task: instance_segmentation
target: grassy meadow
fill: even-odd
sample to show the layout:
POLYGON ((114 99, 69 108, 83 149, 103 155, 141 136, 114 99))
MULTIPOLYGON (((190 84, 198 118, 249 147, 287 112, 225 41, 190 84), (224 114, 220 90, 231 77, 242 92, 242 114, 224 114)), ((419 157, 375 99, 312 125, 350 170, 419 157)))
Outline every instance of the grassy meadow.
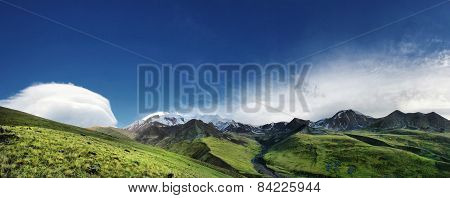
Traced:
POLYGON ((404 150, 387 145, 379 146, 372 145, 343 134, 316 135, 300 134, 296 134, 271 148, 264 158, 270 168, 287 176, 294 177, 302 176, 313 177, 450 177, 450 167, 448 163, 432 159, 404 150))
POLYGON ((3 108, 0 108, 0 124, 2 128, 0 132, 0 177, 230 177, 222 169, 196 160, 155 147, 138 143, 126 138, 122 138, 55 122, 40 118, 27 114, 3 108))

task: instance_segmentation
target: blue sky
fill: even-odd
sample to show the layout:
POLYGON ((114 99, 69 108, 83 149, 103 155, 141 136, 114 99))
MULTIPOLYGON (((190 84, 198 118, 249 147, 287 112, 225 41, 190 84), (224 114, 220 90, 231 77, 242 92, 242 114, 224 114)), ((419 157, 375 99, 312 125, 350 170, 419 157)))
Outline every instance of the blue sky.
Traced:
MULTIPOLYGON (((277 62, 285 63, 386 24, 441 2, 434 0, 365 1, 351 0, 318 0, 244 1, 160 0, 132 1, 116 0, 70 1, 43 0, 39 1, 10 0, 8 1, 39 14, 61 22, 164 63, 179 63, 184 62, 196 64, 207 62, 217 63, 228 62, 256 62, 260 63, 277 62)), ((138 118, 136 107, 136 65, 150 61, 120 49, 114 47, 0 2, 0 66, 1 70, 0 85, 0 98, 6 98, 36 82, 69 82, 100 94, 109 99, 120 127, 138 118)), ((308 61, 314 61, 330 54, 343 53, 381 51, 392 54, 385 47, 406 41, 420 45, 434 39, 446 42, 450 40, 450 3, 398 23, 315 57, 308 61)), ((443 46, 439 45, 425 49, 431 51, 443 46)))

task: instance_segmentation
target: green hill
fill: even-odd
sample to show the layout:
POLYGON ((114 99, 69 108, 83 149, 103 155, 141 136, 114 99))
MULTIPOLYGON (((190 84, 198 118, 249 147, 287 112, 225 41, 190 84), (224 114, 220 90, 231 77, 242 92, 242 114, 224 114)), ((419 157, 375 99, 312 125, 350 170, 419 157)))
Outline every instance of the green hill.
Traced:
POLYGON ((238 171, 242 174, 253 177, 257 176, 261 176, 254 168, 253 164, 251 162, 254 157, 260 152, 260 145, 254 140, 238 136, 234 138, 238 138, 243 142, 240 144, 234 143, 230 141, 212 137, 204 138, 200 140, 205 143, 211 150, 211 154, 221 159, 238 171))
POLYGON ((362 136, 366 138, 365 141, 370 144, 370 140, 380 141, 385 143, 390 147, 399 149, 411 152, 421 156, 436 160, 445 162, 450 163, 450 142, 449 133, 432 133, 424 131, 403 129, 397 129, 393 130, 390 130, 373 133, 374 132, 362 131, 353 131, 346 134, 355 137, 362 136))
POLYGON ((237 173, 244 176, 251 177, 261 177, 262 175, 255 170, 251 160, 260 152, 260 145, 255 140, 233 134, 226 134, 228 139, 211 136, 197 139, 190 141, 184 141, 171 145, 168 149, 177 153, 179 153, 205 162, 237 173))
POLYGON ((240 177, 244 176, 251 177, 258 177, 262 176, 253 168, 252 160, 258 153, 260 149, 258 144, 255 140, 232 133, 225 133, 218 130, 211 124, 207 124, 202 121, 193 119, 183 124, 163 127, 155 126, 151 126, 143 128, 136 132, 127 131, 130 133, 135 133, 136 135, 134 139, 139 142, 154 145, 213 165, 219 167, 229 170, 231 174, 236 177, 240 177))
POLYGON ((55 122, 17 111, 0 107, 0 177, 228 177, 227 171, 202 162, 155 147, 138 143, 123 137, 94 131, 55 122))
MULTIPOLYGON (((297 133, 272 147, 264 158, 267 162, 267 165, 274 170, 287 176, 339 177, 450 177, 450 164, 431 158, 425 157, 382 141, 370 141, 370 139, 356 138, 341 134, 315 135, 301 134, 297 133)), ((372 134, 368 132, 364 134, 358 133, 359 136, 372 134)))

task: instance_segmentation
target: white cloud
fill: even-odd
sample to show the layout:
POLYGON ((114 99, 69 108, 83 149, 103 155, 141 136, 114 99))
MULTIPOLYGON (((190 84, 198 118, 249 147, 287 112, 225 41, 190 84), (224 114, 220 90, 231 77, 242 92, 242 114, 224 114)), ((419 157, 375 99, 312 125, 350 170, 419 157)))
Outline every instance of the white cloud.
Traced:
POLYGON ((408 57, 376 56, 362 58, 358 58, 357 55, 349 57, 336 61, 332 59, 322 62, 325 66, 321 65, 320 70, 311 74, 310 79, 310 88, 315 87, 307 95, 312 110, 309 116, 313 119, 317 119, 323 116, 330 115, 338 110, 351 108, 376 117, 382 117, 395 110, 399 110, 407 112, 422 112, 426 113, 434 111, 450 119, 450 83, 449 78, 450 70, 449 59, 450 51, 445 50, 440 52, 431 54, 424 57, 408 57))
POLYGON ((250 113, 238 108, 229 116, 233 119, 247 123, 262 124, 269 122, 287 121, 295 117, 314 121, 331 116, 339 110, 353 109, 374 117, 383 117, 395 110, 400 110, 406 112, 436 112, 448 119, 450 118, 450 50, 443 50, 421 56, 410 57, 411 49, 406 50, 408 54, 379 54, 356 53, 340 54, 336 56, 325 58, 312 62, 313 67, 307 79, 304 94, 310 110, 308 113, 303 111, 299 98, 281 100, 277 97, 281 94, 288 95, 290 89, 286 86, 280 86, 272 90, 270 100, 250 100, 248 104, 263 103, 275 105, 284 104, 283 112, 269 112, 267 108, 261 108, 257 113, 250 113), (293 111, 289 110, 288 106, 293 104, 297 108, 293 111))
POLYGON ((84 88, 72 84, 50 83, 46 83, 44 84, 38 84, 27 87, 15 95, 5 100, 0 100, 0 106, 6 107, 29 113, 38 116, 56 121, 83 127, 100 126, 115 126, 117 121, 111 109, 108 99, 96 93, 84 88))

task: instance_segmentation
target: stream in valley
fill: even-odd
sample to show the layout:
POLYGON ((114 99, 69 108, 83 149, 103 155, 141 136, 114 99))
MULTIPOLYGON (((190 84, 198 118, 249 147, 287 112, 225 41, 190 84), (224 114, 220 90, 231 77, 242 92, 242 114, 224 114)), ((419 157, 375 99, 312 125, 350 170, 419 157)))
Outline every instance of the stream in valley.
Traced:
POLYGON ((267 153, 268 149, 268 147, 266 146, 262 146, 262 148, 259 154, 255 156, 252 160, 255 170, 262 174, 269 177, 276 178, 281 177, 281 176, 267 166, 265 161, 263 157, 267 153))

